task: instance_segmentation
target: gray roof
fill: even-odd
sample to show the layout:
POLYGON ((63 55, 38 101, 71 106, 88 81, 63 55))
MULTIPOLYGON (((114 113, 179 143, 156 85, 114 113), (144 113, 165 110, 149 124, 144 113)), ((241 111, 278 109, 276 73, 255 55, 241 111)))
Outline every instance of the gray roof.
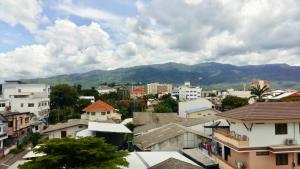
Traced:
POLYGON ((170 158, 166 160, 151 167, 148 168, 150 169, 203 169, 202 167, 191 164, 174 158, 170 158))
POLYGON ((153 145, 157 144, 174 137, 181 135, 187 132, 191 132, 204 137, 209 137, 202 134, 204 133, 201 133, 181 125, 173 123, 170 123, 154 130, 146 133, 142 135, 134 137, 134 139, 133 141, 136 146, 142 149, 146 149, 153 145))
POLYGON ((71 119, 69 120, 67 121, 69 122, 62 123, 58 123, 54 125, 49 125, 49 127, 41 132, 46 133, 53 131, 62 129, 67 128, 68 128, 79 125, 83 125, 88 126, 88 120, 78 119, 71 119))
POLYGON ((202 150, 199 149, 199 148, 196 148, 192 149, 185 149, 180 151, 186 156, 188 156, 188 158, 194 160, 192 161, 196 161, 204 165, 205 166, 215 166, 218 164, 210 157, 209 157, 207 153, 202 150))
POLYGON ((199 118, 184 118, 178 117, 177 113, 161 113, 141 112, 137 112, 139 113, 134 113, 133 122, 133 123, 138 126, 134 128, 134 134, 142 133, 152 129, 157 128, 170 123, 175 123, 188 127, 200 124, 206 123, 210 121, 220 119, 213 115, 199 118))

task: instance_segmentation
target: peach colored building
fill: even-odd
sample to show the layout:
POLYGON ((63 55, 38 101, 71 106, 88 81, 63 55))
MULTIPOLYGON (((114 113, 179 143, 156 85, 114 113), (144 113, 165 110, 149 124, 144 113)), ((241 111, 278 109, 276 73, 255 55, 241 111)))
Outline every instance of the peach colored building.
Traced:
POLYGON ((250 169, 300 169, 300 102, 261 102, 235 109, 222 113, 216 115, 220 117, 226 119, 230 126, 229 129, 215 129, 216 151, 221 161, 224 162, 233 168, 250 169))

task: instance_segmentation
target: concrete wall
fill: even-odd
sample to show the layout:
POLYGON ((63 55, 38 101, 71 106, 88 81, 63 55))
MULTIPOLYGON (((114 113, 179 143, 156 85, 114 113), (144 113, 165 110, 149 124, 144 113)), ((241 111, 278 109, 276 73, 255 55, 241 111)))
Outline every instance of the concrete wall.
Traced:
POLYGON ((57 138, 61 138, 61 131, 66 131, 67 135, 67 137, 74 138, 76 137, 76 133, 82 130, 87 129, 87 126, 83 125, 82 124, 80 128, 80 126, 75 126, 67 128, 54 131, 47 133, 47 134, 49 138, 50 139, 57 138))
POLYGON ((201 140, 196 134, 186 132, 188 133, 185 133, 176 137, 172 138, 160 143, 151 146, 151 150, 154 151, 176 151, 185 148, 193 148, 197 147, 201 140))
POLYGON ((217 114, 217 112, 213 109, 207 109, 209 110, 205 110, 197 112, 191 113, 187 113, 186 116, 188 118, 196 118, 207 117, 217 114))
POLYGON ((286 139, 290 138, 292 139, 296 139, 298 144, 299 142, 300 144, 299 124, 300 123, 289 123, 288 126, 288 134, 282 135, 275 135, 275 124, 254 124, 252 128, 252 131, 250 132, 249 141, 250 146, 256 147, 263 146, 276 145, 280 144, 284 144, 286 139))
POLYGON ((121 120, 121 114, 117 113, 113 110, 111 110, 110 112, 109 110, 109 115, 106 111, 105 113, 104 111, 105 115, 102 115, 101 112, 95 112, 95 115, 92 115, 92 112, 86 112, 82 114, 81 115, 81 119, 89 120, 94 121, 105 121, 109 119, 117 120, 121 120))

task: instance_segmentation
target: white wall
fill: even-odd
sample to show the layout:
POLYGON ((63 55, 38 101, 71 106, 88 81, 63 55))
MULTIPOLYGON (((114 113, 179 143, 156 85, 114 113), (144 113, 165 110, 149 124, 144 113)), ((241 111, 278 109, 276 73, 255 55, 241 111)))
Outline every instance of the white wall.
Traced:
POLYGON ((76 137, 76 133, 82 130, 87 129, 87 126, 83 125, 80 125, 83 127, 76 126, 67 128, 54 131, 47 133, 49 138, 50 139, 57 138, 61 138, 61 131, 66 131, 67 133, 67 137, 74 138, 76 137))
POLYGON ((295 123, 295 127, 294 128, 294 123, 289 123, 288 126, 288 134, 284 135, 275 135, 275 124, 254 124, 254 125, 250 134, 249 141, 250 146, 255 146, 259 147, 260 146, 264 146, 275 145, 284 144, 286 139, 291 139, 295 138, 297 141, 297 143, 300 143, 299 124, 300 123, 295 123))
POLYGON ((206 99, 202 98, 200 98, 196 100, 187 101, 183 102, 179 102, 179 103, 178 107, 179 106, 178 110, 179 112, 179 116, 182 117, 186 118, 186 113, 185 111, 187 110, 199 108, 206 107, 210 107, 210 108, 212 107, 212 103, 206 99))

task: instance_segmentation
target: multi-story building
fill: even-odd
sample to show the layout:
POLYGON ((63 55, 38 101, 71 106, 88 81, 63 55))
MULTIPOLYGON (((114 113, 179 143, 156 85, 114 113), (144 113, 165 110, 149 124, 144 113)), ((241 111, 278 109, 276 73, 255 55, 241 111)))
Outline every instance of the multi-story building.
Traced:
POLYGON ((233 168, 254 169, 300 169, 300 102, 262 102, 260 103, 256 103, 221 113, 216 115, 225 119, 230 125, 229 129, 216 129, 215 135, 216 145, 216 149, 219 155, 227 164, 233 168))
POLYGON ((172 91, 172 84, 167 84, 153 83, 149 83, 151 84, 147 84, 147 94, 154 94, 167 93, 171 93, 172 91))
POLYGON ((8 135, 9 140, 10 140, 9 144, 12 144, 23 139, 27 134, 27 133, 31 131, 31 122, 32 114, 28 112, 22 112, 24 113, 19 112, 15 112, 5 111, 0 113, 7 119, 7 126, 6 131, 8 135))
POLYGON ((198 86, 194 87, 196 86, 192 86, 191 87, 190 82, 185 82, 185 84, 184 85, 177 88, 174 88, 173 92, 172 93, 173 96, 178 96, 179 100, 183 101, 186 100, 193 100, 199 98, 201 98, 201 94, 202 88, 201 88, 198 86))
POLYGON ((7 110, 5 109, 9 107, 9 101, 10 100, 6 99, 0 97, 0 111, 2 111, 7 110))
POLYGON ((1 113, 0 115, 0 156, 1 158, 4 154, 4 139, 5 141, 8 137, 6 130, 5 130, 7 126, 7 120, 1 113))
POLYGON ((43 119, 47 118, 49 113, 50 107, 50 97, 49 99, 50 91, 50 86, 46 84, 22 84, 18 81, 7 81, 6 83, 2 85, 2 94, 3 99, 7 99, 9 103, 9 110, 13 112, 21 112, 19 113, 28 112, 33 113, 39 119, 43 119))

